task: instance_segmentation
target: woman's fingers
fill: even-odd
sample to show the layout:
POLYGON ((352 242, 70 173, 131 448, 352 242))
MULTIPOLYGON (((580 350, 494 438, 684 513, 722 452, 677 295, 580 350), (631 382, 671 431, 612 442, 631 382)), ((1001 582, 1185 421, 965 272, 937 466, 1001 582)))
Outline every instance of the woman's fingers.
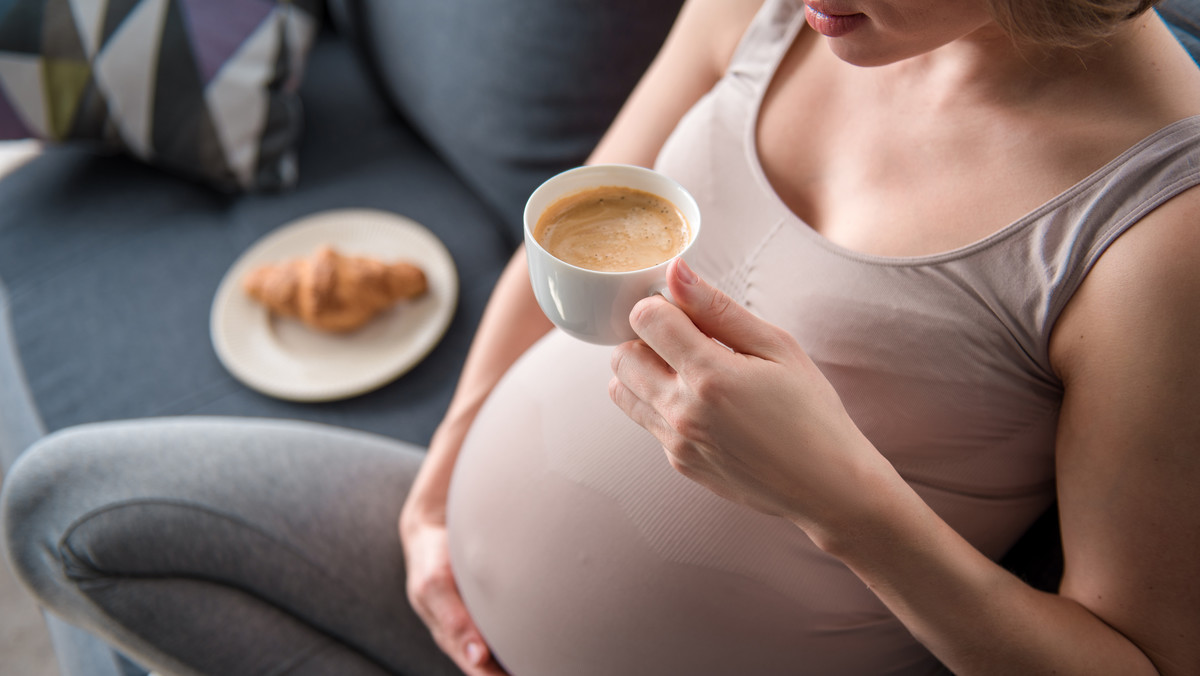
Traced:
POLYGON ((779 354, 785 334, 777 327, 765 321, 698 275, 680 258, 668 270, 668 282, 676 303, 688 316, 700 331, 723 344, 734 352, 772 360, 779 354))
POLYGON ((433 611, 434 623, 437 628, 433 630, 434 636, 439 645, 468 676, 496 675, 505 673, 494 660, 486 643, 471 618, 456 589, 455 587, 436 597, 435 604, 437 609, 433 611))
POLYGON ((705 361, 711 358, 709 351, 723 349, 696 327, 685 312, 661 296, 654 296, 638 301, 630 315, 630 324, 641 340, 646 345, 674 372, 686 371, 689 363, 695 360, 705 361))
POLYGON ((468 676, 479 676, 505 673, 494 661, 486 644, 471 618, 451 580, 450 585, 437 584, 438 591, 427 595, 425 602, 428 618, 426 622, 440 648, 449 655, 468 676))
POLYGON ((789 346, 790 337, 779 328, 761 319, 727 295, 695 274, 681 258, 668 265, 667 283, 675 304, 657 296, 642 300, 635 306, 630 318, 631 325, 642 340, 669 365, 686 378, 695 366, 708 366, 729 359, 733 353, 775 361, 791 353, 789 346))
POLYGON ((643 400, 654 397, 671 389, 677 376, 677 372, 643 342, 638 339, 617 346, 612 353, 611 367, 615 376, 639 398, 643 400))
POLYGON ((456 590, 441 583, 437 592, 429 594, 425 600, 429 613, 429 625, 440 646, 457 661, 478 664, 486 658, 482 640, 474 626, 456 590))
POLYGON ((655 436, 661 444, 666 445, 672 431, 659 414, 648 404, 640 398, 621 381, 619 377, 615 376, 610 380, 609 391, 610 399, 632 420, 655 436))
POLYGON ((505 674, 493 658, 483 638, 462 601, 450 567, 445 529, 437 531, 430 529, 416 542, 410 542, 408 556, 409 565, 408 592, 411 605, 429 629, 436 643, 469 676, 493 676, 505 674))

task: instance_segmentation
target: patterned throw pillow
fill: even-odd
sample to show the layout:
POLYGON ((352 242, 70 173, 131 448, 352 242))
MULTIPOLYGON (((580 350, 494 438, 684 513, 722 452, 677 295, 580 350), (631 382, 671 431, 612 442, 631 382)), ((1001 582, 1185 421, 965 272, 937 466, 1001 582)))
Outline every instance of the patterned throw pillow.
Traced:
POLYGON ((318 0, 0 0, 0 139, 37 137, 52 142, 97 141, 157 166, 200 179, 226 190, 278 189, 292 185, 296 177, 295 149, 301 122, 297 88, 307 53, 316 33, 318 0))

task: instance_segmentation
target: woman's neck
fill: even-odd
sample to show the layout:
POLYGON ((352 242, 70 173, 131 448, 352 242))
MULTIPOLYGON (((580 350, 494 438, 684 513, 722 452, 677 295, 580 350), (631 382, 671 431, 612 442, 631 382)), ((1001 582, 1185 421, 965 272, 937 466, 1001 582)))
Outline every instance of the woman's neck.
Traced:
POLYGON ((1056 106, 1088 100, 1096 95, 1151 84, 1144 72, 1133 72, 1148 61, 1146 50, 1160 51, 1158 30, 1166 31, 1156 16, 1149 15, 1125 24, 1109 39, 1085 49, 1020 47, 994 26, 986 27, 959 40, 922 55, 873 69, 880 86, 893 101, 904 96, 919 97, 931 110, 951 110, 963 106, 977 107, 1026 108, 1040 104, 1056 106))

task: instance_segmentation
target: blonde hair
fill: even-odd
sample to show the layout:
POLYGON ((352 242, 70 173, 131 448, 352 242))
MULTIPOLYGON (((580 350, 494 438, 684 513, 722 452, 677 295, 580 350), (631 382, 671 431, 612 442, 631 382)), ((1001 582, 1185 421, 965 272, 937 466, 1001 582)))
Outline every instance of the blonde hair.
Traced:
POLYGON ((1018 43, 1049 47, 1083 48, 1099 42, 1112 35, 1125 21, 1135 18, 1155 5, 1158 0, 991 0, 992 10, 996 20, 1018 43))

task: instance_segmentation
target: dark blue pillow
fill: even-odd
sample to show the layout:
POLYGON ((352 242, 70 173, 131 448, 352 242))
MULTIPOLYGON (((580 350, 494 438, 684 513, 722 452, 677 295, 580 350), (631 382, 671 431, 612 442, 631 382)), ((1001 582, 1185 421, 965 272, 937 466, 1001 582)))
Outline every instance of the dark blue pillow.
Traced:
POLYGON ((506 0, 440 0, 432 2, 385 0, 336 0, 330 5, 334 20, 356 36, 389 101, 494 209, 506 225, 512 242, 520 241, 523 204, 534 188, 549 175, 584 162, 659 49, 683 0, 506 0))

